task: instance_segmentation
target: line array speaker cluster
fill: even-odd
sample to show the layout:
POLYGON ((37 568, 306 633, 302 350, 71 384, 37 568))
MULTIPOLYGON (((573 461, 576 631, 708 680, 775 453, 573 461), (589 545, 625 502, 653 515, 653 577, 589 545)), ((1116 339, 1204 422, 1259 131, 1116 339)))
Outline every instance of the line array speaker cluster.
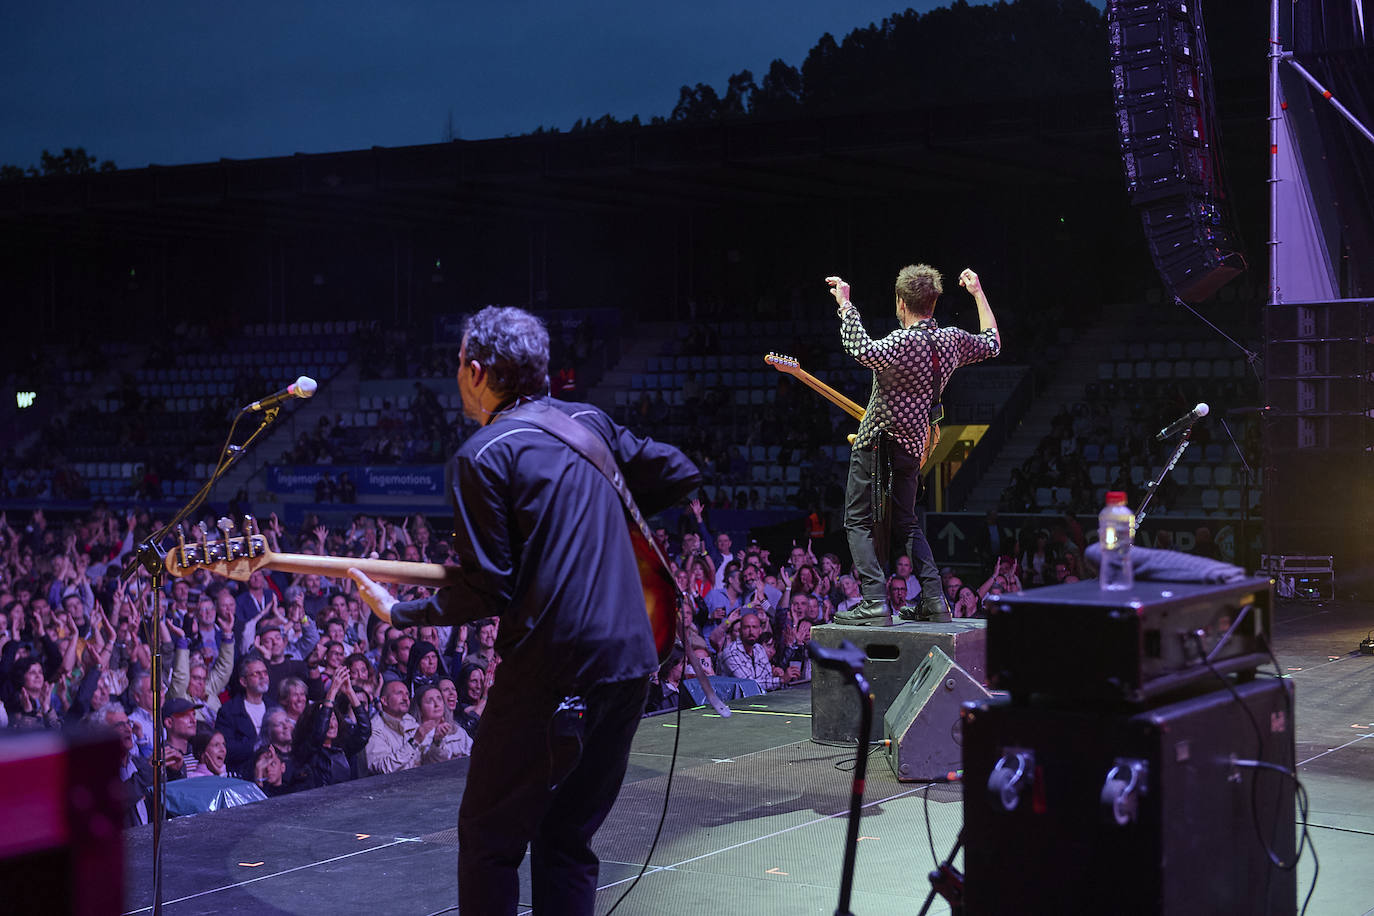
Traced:
POLYGON ((1201 14, 1196 4, 1185 0, 1108 0, 1108 14, 1114 96, 1121 150, 1130 200, 1140 210, 1148 246, 1160 275, 1173 294, 1187 302, 1202 302, 1246 267, 1235 232, 1223 181, 1211 79, 1201 14))

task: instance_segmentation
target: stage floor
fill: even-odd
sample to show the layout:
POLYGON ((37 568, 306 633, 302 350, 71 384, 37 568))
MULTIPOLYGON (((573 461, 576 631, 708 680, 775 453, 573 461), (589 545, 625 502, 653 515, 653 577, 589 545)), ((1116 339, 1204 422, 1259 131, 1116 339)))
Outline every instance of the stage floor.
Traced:
MULTIPOLYGON (((741 701, 728 721, 698 710, 683 713, 679 730, 672 715, 644 719, 637 735, 624 789, 596 844, 602 860, 598 913, 608 911, 639 870, 660 816, 674 739, 681 738, 669 814, 651 869, 616 912, 627 914, 832 914, 837 903, 853 751, 811 743, 808 686, 741 701)), ((163 909, 170 914, 432 914, 456 912, 456 813, 468 762, 461 760, 169 822, 163 832, 163 909)), ((1374 657, 1360 656, 1355 647, 1374 627, 1374 606, 1349 602, 1281 602, 1276 611, 1276 647, 1296 687, 1298 771, 1311 796, 1311 830, 1321 868, 1309 914, 1367 914, 1374 903, 1374 704, 1374 657)), ((917 913, 929 890, 926 874, 954 844, 962 821, 960 788, 899 783, 880 751, 870 757, 852 911, 857 914, 917 913)), ((151 828, 128 831, 126 913, 151 911, 151 828)), ((1306 853, 1299 865, 1299 903, 1312 882, 1313 858, 1306 853)), ((950 912, 938 897, 929 912, 950 912)), ((522 869, 524 900, 528 900, 528 869, 522 869)))

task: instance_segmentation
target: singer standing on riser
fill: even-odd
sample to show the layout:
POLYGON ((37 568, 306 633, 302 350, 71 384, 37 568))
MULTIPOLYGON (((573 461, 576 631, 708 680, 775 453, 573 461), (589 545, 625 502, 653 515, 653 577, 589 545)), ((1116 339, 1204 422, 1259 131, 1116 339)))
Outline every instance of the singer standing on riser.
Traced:
POLYGON ((916 513, 921 467, 935 435, 933 428, 939 417, 934 413, 945 385, 956 368, 995 356, 1001 351, 997 325, 976 273, 965 268, 959 281, 975 299, 981 331, 975 335, 957 328, 940 328, 932 316, 943 287, 940 272, 925 264, 903 267, 896 280, 895 313, 901 328, 876 342, 869 337, 851 300, 849 284, 837 276, 827 277, 841 322, 841 340, 846 352, 874 373, 869 403, 852 449, 846 498, 845 529, 864 598, 857 606, 834 617, 838 623, 882 625, 886 620, 884 569, 875 548, 874 535, 881 452, 885 449, 890 480, 890 528, 893 540, 904 545, 921 584, 919 604, 900 609, 906 619, 948 619, 949 612, 934 557, 916 513))

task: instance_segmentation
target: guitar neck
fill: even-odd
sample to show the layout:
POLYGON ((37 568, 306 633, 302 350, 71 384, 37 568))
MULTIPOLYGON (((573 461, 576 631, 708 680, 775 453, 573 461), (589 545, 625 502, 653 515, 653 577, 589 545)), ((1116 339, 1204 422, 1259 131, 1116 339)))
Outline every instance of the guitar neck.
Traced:
POLYGON ((853 418, 861 421, 866 413, 866 409, 853 401, 804 370, 797 368, 790 373, 809 387, 853 418))
POLYGON ((374 580, 401 584, 439 587, 455 584, 459 573, 458 568, 440 564, 346 557, 321 556, 306 554, 283 554, 273 553, 265 565, 273 569, 290 573, 315 574, 331 577, 346 577, 349 568, 356 568, 374 580))

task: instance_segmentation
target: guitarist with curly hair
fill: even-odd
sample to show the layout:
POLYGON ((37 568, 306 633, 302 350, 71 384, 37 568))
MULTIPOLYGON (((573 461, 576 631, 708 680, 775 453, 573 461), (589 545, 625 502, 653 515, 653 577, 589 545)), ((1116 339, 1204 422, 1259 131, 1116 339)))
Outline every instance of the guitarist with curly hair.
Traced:
MULTIPOLYGON (((502 661, 476 735, 459 817, 459 904, 463 914, 514 914, 519 898, 518 867, 530 847, 534 912, 592 913, 599 865, 590 842, 617 797, 627 766, 630 743, 645 706, 649 676, 660 665, 621 496, 612 479, 572 446, 566 422, 597 438, 646 515, 680 501, 699 484, 699 471, 678 449, 631 433, 594 406, 556 400, 548 396, 548 334, 540 319, 520 309, 489 307, 470 317, 465 326, 457 379, 465 414, 483 427, 465 441, 451 463, 456 552, 460 565, 453 583, 424 601, 397 602, 384 588, 356 569, 351 571, 372 611, 400 628, 426 624, 455 625, 490 616, 500 617, 497 651, 502 661)), ((669 633, 677 614, 669 602, 669 633)))

